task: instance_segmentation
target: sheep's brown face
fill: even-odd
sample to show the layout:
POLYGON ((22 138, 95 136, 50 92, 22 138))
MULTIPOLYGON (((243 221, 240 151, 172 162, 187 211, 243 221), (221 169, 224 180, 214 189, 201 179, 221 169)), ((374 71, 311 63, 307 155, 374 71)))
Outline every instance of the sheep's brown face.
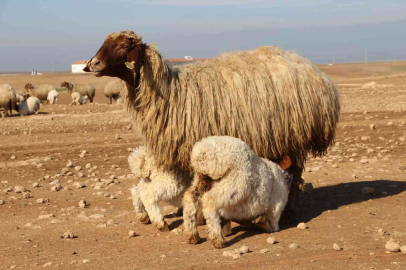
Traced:
POLYGON ((25 86, 25 89, 28 94, 28 91, 34 89, 34 87, 31 83, 27 83, 25 86))
POLYGON ((93 58, 89 61, 84 69, 87 72, 91 72, 98 77, 103 76, 120 77, 129 70, 125 67, 125 62, 130 62, 135 61, 137 64, 140 60, 140 48, 134 45, 134 40, 124 35, 118 35, 112 37, 108 36, 104 43, 93 58))

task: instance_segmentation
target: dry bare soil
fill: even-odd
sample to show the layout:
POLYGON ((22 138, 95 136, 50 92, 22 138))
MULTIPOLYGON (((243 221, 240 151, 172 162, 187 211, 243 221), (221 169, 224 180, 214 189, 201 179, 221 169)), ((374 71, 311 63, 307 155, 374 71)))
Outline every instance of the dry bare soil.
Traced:
MULTIPOLYGON (((314 190, 301 195, 301 221, 307 224, 307 230, 299 230, 295 224, 283 225, 280 232, 269 234, 250 231, 233 223, 233 235, 227 237, 228 247, 222 250, 214 249, 208 241, 194 246, 186 243, 182 230, 182 219, 171 214, 177 209, 163 205, 162 209, 168 217, 171 232, 159 232, 151 225, 140 224, 136 219, 130 199, 129 188, 136 182, 131 176, 127 163, 129 149, 141 144, 141 137, 134 132, 128 116, 121 105, 109 105, 103 95, 103 87, 110 78, 96 78, 90 75, 75 75, 64 73, 46 74, 42 76, 16 76, 0 77, 0 84, 8 83, 21 90, 25 83, 60 85, 61 81, 92 82, 97 88, 95 103, 81 106, 70 106, 67 92, 61 93, 58 105, 43 105, 39 115, 24 117, 15 116, 0 120, 0 201, 0 269, 232 269, 406 269, 406 256, 399 252, 388 252, 384 246, 389 239, 406 246, 406 128, 406 62, 393 63, 341 64, 320 67, 332 77, 339 86, 342 99, 342 116, 337 131, 336 143, 325 157, 309 158, 304 175, 305 181, 313 184, 314 190), (236 249, 248 245, 251 251, 237 259, 223 256, 223 251, 236 249), (82 169, 69 168, 72 176, 60 175, 69 160, 82 169), (71 239, 60 239, 68 230, 78 237, 71 239), (374 187, 374 194, 361 194, 364 187, 374 187), (15 186, 23 186, 27 191, 23 193, 16 193, 15 186), (266 240, 270 235, 278 241, 271 246, 266 240), (378 84, 374 87, 362 88, 364 84, 373 81, 378 84), (79 208, 80 200, 87 200, 87 208, 79 208), (59 191, 50 190, 58 182, 63 188, 59 191), (74 182, 82 182, 86 187, 76 189, 74 182), (134 230, 139 236, 129 238, 127 233, 134 230), (295 242, 299 247, 293 250, 287 246, 295 242), (341 247, 341 251, 333 250, 334 242, 341 247), (45 203, 36 203, 41 197, 45 203), (85 150, 85 157, 78 157, 85 150), (32 187, 36 181, 40 186, 32 187)), ((202 237, 208 236, 205 227, 198 227, 202 237)))

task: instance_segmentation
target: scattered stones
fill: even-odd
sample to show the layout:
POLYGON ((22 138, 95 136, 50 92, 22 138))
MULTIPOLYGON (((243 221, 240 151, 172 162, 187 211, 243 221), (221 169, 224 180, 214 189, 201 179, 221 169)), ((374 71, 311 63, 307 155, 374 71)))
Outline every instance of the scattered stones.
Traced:
POLYGON ((372 195, 374 192, 374 188, 370 187, 364 187, 363 189, 362 187, 361 193, 365 195, 372 195))
POLYGON ((137 235, 135 231, 131 230, 130 230, 128 234, 129 237, 136 237, 137 235))
POLYGON ((268 244, 272 245, 276 243, 276 241, 274 237, 268 237, 266 241, 268 244))
POLYGON ((71 239, 76 238, 78 237, 74 235, 71 231, 68 231, 64 233, 61 237, 63 239, 71 239))
POLYGON ((303 230, 307 229, 308 228, 306 224, 307 223, 302 222, 298 224, 297 227, 298 229, 303 230))
POLYGON ((341 251, 342 249, 338 244, 334 243, 333 245, 333 249, 337 251, 341 251))
POLYGON ((249 247, 244 245, 245 246, 240 247, 239 252, 240 250, 241 254, 245 254, 249 252, 250 252, 249 247))
POLYGON ((15 186, 14 189, 15 193, 21 193, 26 191, 25 187, 21 186, 15 186))
POLYGON ((299 245, 295 243, 290 244, 288 247, 290 248, 288 249, 295 250, 300 247, 299 246, 299 245))
POLYGON ((387 242, 386 243, 385 247, 388 251, 393 252, 398 252, 400 251, 400 247, 399 244, 396 243, 391 240, 387 242))
POLYGON ((79 203, 79 207, 81 208, 85 208, 87 206, 87 202, 85 200, 81 200, 79 203))

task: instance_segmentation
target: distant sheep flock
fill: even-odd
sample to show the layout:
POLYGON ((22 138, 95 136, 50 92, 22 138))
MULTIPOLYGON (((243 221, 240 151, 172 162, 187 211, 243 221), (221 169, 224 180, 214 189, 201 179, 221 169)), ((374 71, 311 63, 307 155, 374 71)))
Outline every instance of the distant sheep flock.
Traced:
MULTIPOLYGON (((48 84, 40 85, 35 85, 31 83, 26 83, 24 87, 24 94, 20 94, 22 91, 18 92, 9 84, 0 85, 0 117, 13 116, 13 110, 17 112, 22 116, 34 114, 38 114, 41 105, 50 104, 57 104, 60 91, 66 88, 71 98, 71 105, 81 105, 86 104, 88 100, 93 103, 96 92, 95 87, 89 83, 75 83, 63 81, 60 89, 48 84)), ((113 100, 118 104, 122 103, 121 94, 126 86, 125 82, 117 79, 107 83, 103 92, 111 105, 113 100)))

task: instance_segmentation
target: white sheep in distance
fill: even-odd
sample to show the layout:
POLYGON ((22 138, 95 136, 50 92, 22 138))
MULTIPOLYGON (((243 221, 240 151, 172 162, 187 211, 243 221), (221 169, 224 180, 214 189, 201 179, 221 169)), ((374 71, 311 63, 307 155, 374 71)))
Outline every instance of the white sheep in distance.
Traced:
POLYGON ((109 99, 109 103, 112 104, 112 100, 114 99, 119 105, 122 101, 121 100, 121 92, 124 91, 125 91, 126 87, 125 81, 121 80, 114 80, 107 83, 104 89, 104 93, 107 99, 108 98, 109 99))
POLYGON ((72 94, 73 92, 77 92, 81 95, 84 96, 88 96, 89 99, 92 104, 95 94, 95 87, 89 83, 72 83, 64 81, 64 82, 61 83, 61 87, 66 87, 68 90, 69 94, 72 94))
POLYGON ((47 99, 50 104, 55 104, 57 101, 59 94, 60 93, 56 90, 54 89, 48 93, 48 95, 47 99))
POLYGON ((71 95, 72 101, 71 105, 82 105, 87 103, 88 96, 82 96, 77 92, 73 92, 71 95))
POLYGON ((129 166, 132 172, 139 181, 138 185, 131 188, 131 190, 133 205, 137 214, 139 221, 146 224, 150 221, 161 231, 165 231, 169 230, 168 224, 166 223, 157 202, 164 201, 176 207, 181 207, 183 195, 191 183, 191 177, 187 175, 182 171, 178 169, 167 170, 156 167, 153 157, 147 150, 146 146, 141 146, 133 150, 128 159, 129 166))
POLYGON ((20 116, 32 115, 33 114, 38 114, 40 107, 41 102, 39 98, 35 97, 28 97, 25 101, 20 104, 16 105, 16 110, 19 112, 20 116))
POLYGON ((36 97, 45 102, 47 101, 48 93, 53 90, 56 89, 51 85, 38 85, 34 86, 33 84, 29 83, 28 82, 25 86, 25 89, 28 94, 32 97, 36 97))
POLYGON ((12 115, 12 109, 14 109, 17 101, 16 93, 12 86, 8 84, 2 84, 4 85, 0 85, 0 108, 4 108, 5 112, 5 116, 7 116, 7 111, 8 109, 11 117, 12 115))
POLYGON ((196 194, 197 187, 206 181, 211 188, 201 196, 202 208, 208 229, 209 238, 217 249, 225 246, 225 240, 221 232, 220 218, 237 221, 252 220, 262 215, 266 218, 258 225, 267 232, 279 231, 279 218, 286 204, 293 176, 286 171, 291 165, 290 157, 286 156, 283 164, 279 165, 268 160, 258 157, 245 142, 239 139, 226 136, 213 136, 196 143, 191 154, 191 165, 194 171, 195 175, 192 185, 185 194, 183 201, 184 227, 190 243, 197 243, 200 239, 196 224, 196 194))

